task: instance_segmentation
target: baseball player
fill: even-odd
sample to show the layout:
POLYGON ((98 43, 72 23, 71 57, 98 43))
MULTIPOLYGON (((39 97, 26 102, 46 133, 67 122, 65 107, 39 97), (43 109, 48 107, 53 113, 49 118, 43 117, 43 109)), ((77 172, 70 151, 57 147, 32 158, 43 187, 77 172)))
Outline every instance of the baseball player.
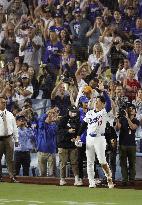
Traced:
POLYGON ((105 175, 107 177, 108 187, 113 189, 114 185, 112 181, 112 174, 108 164, 107 164, 105 155, 106 145, 106 141, 104 133, 105 133, 106 124, 108 120, 108 113, 111 109, 111 101, 109 97, 104 89, 103 83, 102 82, 99 86, 99 90, 103 92, 103 95, 97 97, 95 105, 96 108, 87 112, 82 125, 79 130, 78 135, 76 139, 77 141, 80 140, 80 137, 84 130, 87 128, 86 148, 87 164, 87 171, 89 182, 89 187, 91 188, 96 187, 96 185, 94 179, 94 175, 95 175, 94 171, 95 153, 101 165, 105 175))

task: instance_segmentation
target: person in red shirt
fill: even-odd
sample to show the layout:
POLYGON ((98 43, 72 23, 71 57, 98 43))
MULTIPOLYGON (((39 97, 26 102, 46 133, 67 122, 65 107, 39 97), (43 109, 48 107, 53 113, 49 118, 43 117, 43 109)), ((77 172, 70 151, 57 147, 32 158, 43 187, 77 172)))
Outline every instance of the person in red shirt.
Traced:
POLYGON ((139 82, 135 79, 135 74, 133 70, 132 69, 128 69, 127 71, 127 75, 125 80, 124 78, 123 85, 123 86, 125 90, 125 96, 128 97, 129 101, 131 101, 135 99, 136 95, 138 89, 142 87, 141 86, 139 82))

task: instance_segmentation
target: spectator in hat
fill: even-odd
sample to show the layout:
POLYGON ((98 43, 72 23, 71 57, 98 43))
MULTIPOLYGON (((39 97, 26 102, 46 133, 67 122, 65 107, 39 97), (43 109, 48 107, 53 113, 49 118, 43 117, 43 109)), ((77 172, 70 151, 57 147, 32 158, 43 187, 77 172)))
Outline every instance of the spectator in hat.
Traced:
POLYGON ((90 27, 90 22, 86 19, 82 17, 82 12, 80 8, 76 8, 74 11, 74 15, 75 19, 72 20, 70 24, 70 28, 72 37, 72 41, 73 49, 77 58, 77 60, 82 61, 87 60, 87 50, 88 40, 86 36, 86 34, 88 31, 90 27))
POLYGON ((124 24, 128 30, 126 31, 130 32, 130 30, 134 27, 136 18, 134 8, 135 7, 129 6, 128 7, 127 6, 125 10, 124 13, 125 11, 124 16, 124 24))
POLYGON ((79 120, 79 116, 78 109, 74 106, 72 106, 68 108, 68 112, 67 115, 62 118, 61 119, 58 126, 57 137, 57 144, 60 161, 60 187, 68 183, 65 180, 66 176, 65 173, 66 169, 66 165, 68 161, 69 158, 70 160, 70 161, 75 179, 74 185, 77 186, 83 185, 80 183, 78 173, 78 151, 76 145, 75 147, 74 139, 77 133, 78 127, 80 123, 79 120))
POLYGON ((49 28, 54 31, 55 31, 58 36, 63 29, 64 31, 64 27, 62 21, 62 15, 60 13, 56 13, 54 17, 54 25, 49 28))
POLYGON ((30 155, 30 151, 34 149, 35 148, 34 139, 34 134, 32 130, 32 129, 27 127, 27 123, 26 119, 24 115, 20 115, 16 117, 16 120, 18 128, 18 145, 19 146, 15 147, 14 158, 15 165, 16 175, 19 175, 20 173, 20 169, 22 165, 23 172, 23 176, 29 176, 30 161, 31 161, 30 155))
POLYGON ((39 167, 40 171, 40 174, 42 177, 46 177, 47 175, 47 161, 48 163, 48 176, 53 176, 55 169, 54 171, 55 164, 54 166, 54 161, 56 150, 56 143, 57 129, 57 125, 56 120, 57 122, 57 117, 56 113, 54 109, 50 109, 47 113, 41 116, 38 121, 38 127, 37 142, 38 160, 39 167))
POLYGON ((84 96, 88 98, 90 100, 91 99, 93 88, 92 90, 91 86, 86 85, 82 87, 79 89, 79 90, 76 100, 75 105, 78 106, 80 97, 84 96))
POLYGON ((135 22, 135 24, 131 30, 132 34, 135 39, 141 39, 142 41, 142 18, 138 17, 135 22))
POLYGON ((50 29, 49 35, 49 39, 46 39, 45 46, 45 51, 43 55, 43 62, 44 64, 48 64, 50 65, 50 69, 54 76, 54 83, 56 80, 56 78, 58 74, 60 66, 60 58, 63 48, 63 46, 61 42, 59 41, 58 36, 55 31, 54 29, 50 29))

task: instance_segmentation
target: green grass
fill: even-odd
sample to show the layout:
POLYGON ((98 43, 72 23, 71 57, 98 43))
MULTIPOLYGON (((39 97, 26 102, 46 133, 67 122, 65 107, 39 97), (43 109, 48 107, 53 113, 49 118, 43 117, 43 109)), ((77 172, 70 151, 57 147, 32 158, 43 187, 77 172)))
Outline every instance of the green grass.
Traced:
POLYGON ((0 205, 41 205, 39 204, 48 205, 142 205, 142 191, 140 190, 128 189, 110 189, 102 188, 90 189, 86 187, 69 187, 71 186, 62 187, 50 185, 50 186, 45 185, 13 184, 5 183, 1 183, 0 186, 0 205))

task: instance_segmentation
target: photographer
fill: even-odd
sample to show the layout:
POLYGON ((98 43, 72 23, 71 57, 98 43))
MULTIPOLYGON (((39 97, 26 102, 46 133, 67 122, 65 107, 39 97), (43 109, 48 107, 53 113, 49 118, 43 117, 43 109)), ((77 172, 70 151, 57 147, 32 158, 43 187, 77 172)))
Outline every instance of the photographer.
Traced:
POLYGON ((136 109, 134 105, 132 104, 127 104, 127 107, 124 109, 119 111, 119 115, 116 119, 116 129, 119 130, 120 130, 119 137, 119 148, 120 162, 122 177, 124 187, 125 185, 126 187, 129 181, 130 185, 134 185, 134 183, 136 171, 135 165, 136 161, 136 151, 135 132, 139 125, 139 121, 135 118, 136 114, 136 109), (127 161, 128 159, 129 166, 127 165, 127 161))
POLYGON ((66 176, 66 164, 68 161, 69 158, 72 168, 75 179, 75 183, 73 184, 77 186, 82 185, 82 183, 80 184, 78 173, 78 151, 76 146, 75 145, 74 140, 77 134, 78 129, 80 122, 79 113, 78 109, 74 106, 71 106, 68 110, 68 114, 62 118, 58 125, 57 142, 58 151, 60 160, 60 185, 62 186, 66 184, 65 178, 66 176))
POLYGON ((114 106, 114 116, 116 112, 117 113, 120 107, 124 107, 122 106, 124 105, 128 102, 128 98, 124 95, 124 90, 122 85, 120 84, 119 83, 116 87, 115 92, 115 97, 112 98, 112 99, 114 106))

